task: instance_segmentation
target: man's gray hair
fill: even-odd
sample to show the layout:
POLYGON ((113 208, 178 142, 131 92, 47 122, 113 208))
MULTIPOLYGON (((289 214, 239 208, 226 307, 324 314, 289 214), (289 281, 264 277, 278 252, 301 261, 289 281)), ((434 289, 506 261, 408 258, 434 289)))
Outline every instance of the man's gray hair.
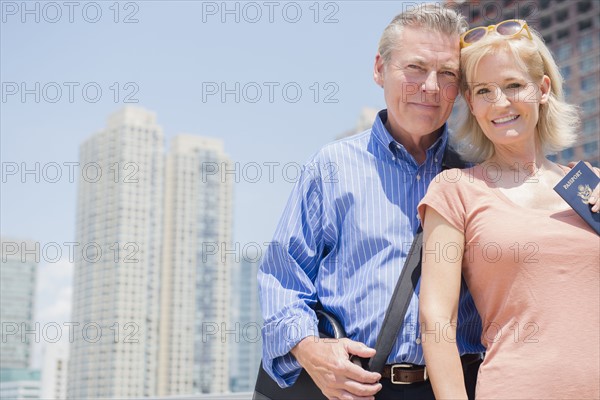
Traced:
POLYGON ((396 48, 401 44, 397 40, 404 27, 416 27, 441 33, 449 36, 454 35, 458 36, 467 30, 468 24, 463 15, 453 9, 442 4, 434 3, 406 5, 407 9, 395 17, 385 29, 380 40, 378 50, 384 61, 387 65, 391 57, 392 50, 396 48))

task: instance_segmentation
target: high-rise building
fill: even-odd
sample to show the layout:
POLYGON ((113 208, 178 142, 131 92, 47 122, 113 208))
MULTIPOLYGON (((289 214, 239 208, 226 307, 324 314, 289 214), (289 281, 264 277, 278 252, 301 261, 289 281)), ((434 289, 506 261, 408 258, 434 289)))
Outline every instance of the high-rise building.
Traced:
POLYGON ((0 399, 4 400, 41 399, 40 394, 41 390, 40 375, 40 370, 18 369, 10 368, 12 369, 4 369, 0 370, 0 399))
POLYGON ((41 330, 39 324, 34 323, 34 304, 37 276, 37 272, 40 254, 40 244, 32 241, 6 237, 1 237, 0 285, 0 319, 2 328, 0 340, 0 399, 38 399, 40 394, 40 370, 30 370, 33 341, 41 341, 41 330))
POLYGON ((40 245, 31 241, 12 238, 1 237, 0 289, 0 319, 2 324, 0 347, 0 370, 15 369, 26 369, 30 367, 31 360, 32 340, 38 338, 39 326, 34 326, 33 319, 37 271, 40 252, 40 245))
POLYGON ((550 157, 563 164, 574 160, 586 160, 597 166, 599 162, 600 116, 600 1, 594 0, 446 0, 447 4, 460 10, 467 18, 471 27, 494 24, 504 20, 516 18, 524 19, 542 35, 545 42, 552 52, 564 78, 565 96, 567 101, 580 107, 582 123, 578 142, 572 147, 550 157))
POLYGON ((235 265, 232 276, 232 301, 233 307, 229 324, 230 330, 237 333, 228 337, 232 350, 230 366, 232 392, 253 391, 261 359, 261 350, 262 346, 261 329, 263 322, 260 307, 257 281, 258 267, 259 263, 252 254, 243 254, 241 259, 235 265))
POLYGON ((109 117, 108 127, 83 143, 80 150, 82 177, 79 183, 77 226, 77 241, 83 250, 79 259, 75 260, 73 306, 73 320, 77 325, 70 353, 67 390, 67 398, 118 398, 224 392, 229 391, 228 341, 222 339, 222 330, 226 329, 231 305, 230 294, 231 260, 235 257, 226 253, 232 249, 232 179, 225 179, 232 164, 219 140, 181 134, 174 138, 165 163, 162 130, 157 124, 155 115, 138 107, 127 107, 109 117))
POLYGON ((227 392, 229 388, 228 357, 228 342, 222 339, 223 329, 226 329, 231 304, 230 295, 231 261, 234 255, 226 256, 232 248, 232 179, 226 179, 225 172, 232 169, 230 160, 223 150, 223 143, 219 140, 189 135, 178 135, 173 139, 166 161, 166 180, 164 222, 164 241, 162 267, 160 346, 158 385, 160 395, 173 395, 195 393, 227 392))
POLYGON ((87 139, 80 147, 80 162, 81 172, 78 184, 78 199, 76 225, 76 240, 82 251, 77 251, 74 267, 73 302, 74 339, 70 349, 67 396, 72 399, 95 398, 121 398, 151 396, 155 395, 158 354, 159 278, 161 262, 164 148, 163 134, 154 114, 137 107, 126 107, 109 117, 106 128, 87 139))
POLYGON ((43 360, 41 372, 41 393, 40 397, 43 399, 52 399, 61 400, 66 399, 68 362, 68 345, 65 343, 46 343, 43 350, 43 360))

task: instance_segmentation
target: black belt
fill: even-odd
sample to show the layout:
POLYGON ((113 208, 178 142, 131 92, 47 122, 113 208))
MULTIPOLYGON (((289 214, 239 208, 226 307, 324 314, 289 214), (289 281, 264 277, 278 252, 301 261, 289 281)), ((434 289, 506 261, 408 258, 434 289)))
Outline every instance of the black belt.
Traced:
MULTIPOLYGON (((382 378, 386 379, 390 379, 391 383, 396 384, 408 384, 424 382, 428 380, 426 366, 403 363, 391 364, 385 365, 382 374, 382 378)), ((461 357, 461 361, 463 365, 468 365, 477 361, 481 360, 481 354, 466 354, 461 357)))

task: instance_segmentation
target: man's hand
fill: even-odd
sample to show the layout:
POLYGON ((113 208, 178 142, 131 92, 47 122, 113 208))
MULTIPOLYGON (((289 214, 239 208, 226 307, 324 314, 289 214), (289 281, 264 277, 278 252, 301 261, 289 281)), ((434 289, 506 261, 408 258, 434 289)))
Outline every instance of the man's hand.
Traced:
MULTIPOLYGON (((600 212, 600 183, 592 192, 592 193, 588 200, 588 204, 592 207, 592 212, 600 212)), ((590 163, 586 162, 586 165, 596 173, 596 175, 600 177, 600 169, 592 166, 590 163)), ((568 165, 569 168, 572 168, 578 163, 574 162, 570 162, 568 165)))
POLYGON ((328 399, 353 400, 374 399, 374 395, 383 387, 378 382, 381 378, 381 374, 367 371, 350 361, 350 356, 354 355, 367 358, 375 355, 375 350, 361 343, 346 338, 342 339, 322 339, 312 336, 305 338, 293 348, 291 352, 328 399))

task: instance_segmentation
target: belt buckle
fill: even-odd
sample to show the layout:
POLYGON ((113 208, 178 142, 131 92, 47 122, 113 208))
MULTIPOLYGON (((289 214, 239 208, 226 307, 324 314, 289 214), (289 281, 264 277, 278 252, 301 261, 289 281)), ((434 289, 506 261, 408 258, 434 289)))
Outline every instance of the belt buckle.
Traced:
MULTIPOLYGON (((401 363, 403 364, 395 364, 391 366, 390 376, 390 380, 392 384, 409 384, 413 383, 411 382, 396 381, 394 371, 395 373, 395 368, 401 368, 408 369, 412 368, 412 364, 401 363)), ((423 372, 423 380, 424 382, 428 380, 428 377, 426 368, 424 365, 423 372)))

